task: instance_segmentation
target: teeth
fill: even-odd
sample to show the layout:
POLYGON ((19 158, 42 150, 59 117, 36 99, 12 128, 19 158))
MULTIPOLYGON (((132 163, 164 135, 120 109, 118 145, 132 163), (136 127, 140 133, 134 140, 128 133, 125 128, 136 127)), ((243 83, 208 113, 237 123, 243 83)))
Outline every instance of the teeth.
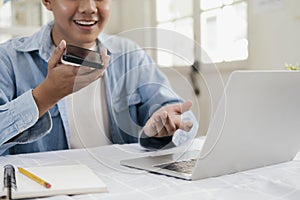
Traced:
POLYGON ((80 25, 86 25, 84 26, 93 25, 97 22, 93 21, 78 21, 76 20, 75 22, 80 25))

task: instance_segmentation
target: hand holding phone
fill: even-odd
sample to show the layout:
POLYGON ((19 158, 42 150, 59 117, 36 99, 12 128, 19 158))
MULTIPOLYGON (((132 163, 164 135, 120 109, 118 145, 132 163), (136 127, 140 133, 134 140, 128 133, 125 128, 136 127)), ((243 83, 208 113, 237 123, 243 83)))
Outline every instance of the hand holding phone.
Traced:
POLYGON ((76 46, 67 44, 66 47, 66 49, 61 59, 61 61, 63 64, 67 64, 77 66, 85 66, 94 68, 98 69, 102 69, 104 66, 103 60, 101 55, 99 52, 91 50, 76 46))
MULTIPOLYGON (((50 57, 48 61, 48 70, 46 78, 31 92, 37 105, 39 113, 39 117, 43 116, 51 107, 61 99, 72 93, 73 93, 85 87, 101 77, 103 77, 105 71, 109 64, 110 57, 107 52, 107 49, 103 48, 101 50, 101 56, 97 56, 98 60, 100 57, 100 63, 96 62, 96 67, 103 67, 98 70, 93 68, 87 67, 75 67, 63 65, 62 62, 68 63, 68 56, 63 57, 66 59, 62 58, 64 54, 69 55, 66 51, 67 46, 65 40, 61 40, 50 57)), ((75 65, 82 65, 86 63, 81 62, 77 62, 80 64, 76 64, 76 61, 70 60, 71 62, 68 64, 75 65)), ((80 54, 79 58, 84 61, 86 56, 81 56, 87 54, 80 54)), ((92 64, 96 61, 92 60, 92 64)), ((69 48, 70 51, 70 45, 69 48)))

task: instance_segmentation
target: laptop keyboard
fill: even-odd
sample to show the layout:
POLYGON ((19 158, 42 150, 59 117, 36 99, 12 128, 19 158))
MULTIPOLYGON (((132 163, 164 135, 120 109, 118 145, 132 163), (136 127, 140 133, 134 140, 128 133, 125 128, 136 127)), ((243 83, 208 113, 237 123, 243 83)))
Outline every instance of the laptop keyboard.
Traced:
POLYGON ((157 165, 154 167, 158 167, 163 169, 167 169, 169 170, 183 173, 192 174, 193 169, 196 163, 197 159, 192 159, 190 160, 186 160, 174 162, 165 164, 157 165))

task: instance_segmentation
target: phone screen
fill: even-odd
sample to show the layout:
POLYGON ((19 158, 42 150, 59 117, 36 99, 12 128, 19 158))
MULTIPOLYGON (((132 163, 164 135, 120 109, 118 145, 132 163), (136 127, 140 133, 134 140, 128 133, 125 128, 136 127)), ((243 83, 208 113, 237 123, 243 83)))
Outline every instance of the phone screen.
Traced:
POLYGON ((85 66, 94 68, 99 69, 103 68, 103 63, 101 55, 99 52, 94 51, 80 47, 72 45, 67 44, 65 52, 62 57, 62 61, 63 63, 77 66, 85 66))

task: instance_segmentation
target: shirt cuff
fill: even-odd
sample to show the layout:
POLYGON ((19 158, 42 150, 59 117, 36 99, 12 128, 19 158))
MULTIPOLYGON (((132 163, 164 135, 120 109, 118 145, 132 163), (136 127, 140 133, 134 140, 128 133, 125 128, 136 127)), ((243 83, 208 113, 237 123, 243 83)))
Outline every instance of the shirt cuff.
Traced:
POLYGON ((7 110, 6 108, 7 114, 11 116, 8 122, 9 126, 2 134, 0 139, 1 143, 0 150, 0 156, 4 152, 9 148, 17 144, 23 144, 32 142, 42 137, 49 132, 52 128, 52 121, 49 111, 43 116, 39 118, 39 112, 36 104, 34 99, 32 95, 32 90, 29 90, 17 98, 10 102, 6 104, 7 110))
POLYGON ((171 148, 175 146, 172 141, 172 136, 162 137, 158 138, 154 137, 149 137, 145 134, 143 130, 142 131, 139 138, 139 143, 142 148, 149 150, 159 150, 171 148))
POLYGON ((12 102, 10 110, 12 115, 15 122, 15 127, 18 133, 20 133, 32 126, 38 121, 39 115, 39 111, 32 94, 32 90, 29 90, 22 95, 18 97, 15 101, 12 102))

